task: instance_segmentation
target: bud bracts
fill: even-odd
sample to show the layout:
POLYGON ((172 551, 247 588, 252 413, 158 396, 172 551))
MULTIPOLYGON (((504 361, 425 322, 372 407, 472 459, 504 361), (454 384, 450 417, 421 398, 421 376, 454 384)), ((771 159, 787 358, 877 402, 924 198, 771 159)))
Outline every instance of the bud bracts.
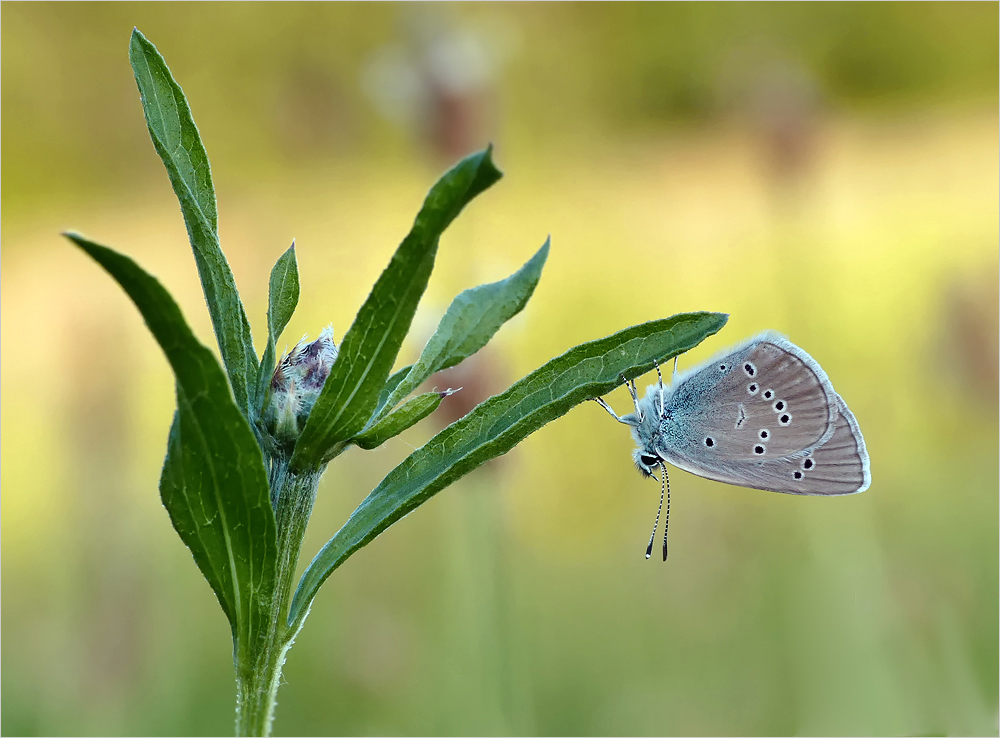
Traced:
POLYGON ((323 330, 315 341, 307 343, 307 336, 302 338, 279 362, 272 377, 268 402, 264 415, 266 429, 279 446, 292 446, 304 426, 310 412, 318 397, 338 355, 338 349, 333 340, 333 330, 331 326, 323 330))

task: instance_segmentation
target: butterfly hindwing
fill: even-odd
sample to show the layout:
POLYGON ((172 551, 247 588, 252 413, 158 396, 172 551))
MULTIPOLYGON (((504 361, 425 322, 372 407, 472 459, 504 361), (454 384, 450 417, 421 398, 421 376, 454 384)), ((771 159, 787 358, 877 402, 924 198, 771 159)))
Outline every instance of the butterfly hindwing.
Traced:
POLYGON ((852 413, 838 395, 838 417, 831 437, 806 456, 799 460, 799 467, 803 474, 802 479, 793 478, 793 489, 787 491, 797 494, 822 495, 834 495, 851 494, 863 491, 869 486, 871 478, 869 457, 858 425, 852 413))

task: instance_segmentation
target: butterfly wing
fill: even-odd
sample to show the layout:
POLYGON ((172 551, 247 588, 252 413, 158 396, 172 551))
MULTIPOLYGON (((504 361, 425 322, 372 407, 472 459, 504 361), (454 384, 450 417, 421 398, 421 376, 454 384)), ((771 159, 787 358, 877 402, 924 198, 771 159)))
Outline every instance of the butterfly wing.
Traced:
POLYGON ((677 405, 671 397, 672 418, 657 444, 657 450, 668 462, 700 476, 735 485, 803 495, 841 495, 864 491, 870 483, 870 462, 858 424, 817 363, 803 351, 780 336, 768 334, 696 370, 677 389, 677 405), (755 381, 758 392, 750 392, 755 381))
POLYGON ((796 479, 792 470, 792 488, 775 490, 796 494, 821 495, 837 495, 858 493, 867 489, 871 483, 870 461, 860 429, 854 416, 838 394, 837 399, 839 416, 834 426, 834 431, 829 439, 801 458, 793 458, 804 475, 802 479, 796 479), (806 470, 806 460, 811 458, 813 462, 806 470))
POLYGON ((696 459, 716 460, 753 459, 788 455, 816 445, 830 436, 836 416, 836 395, 825 373, 809 355, 779 335, 770 333, 692 370, 672 391, 668 407, 670 420, 664 434, 669 449, 696 459))
POLYGON ((693 460, 680 455, 668 455, 666 461, 694 474, 729 484, 791 494, 829 496, 853 494, 865 491, 871 483, 870 461, 860 430, 852 413, 838 396, 838 413, 833 433, 826 441, 802 452, 784 457, 759 460, 738 459, 722 463, 693 460))

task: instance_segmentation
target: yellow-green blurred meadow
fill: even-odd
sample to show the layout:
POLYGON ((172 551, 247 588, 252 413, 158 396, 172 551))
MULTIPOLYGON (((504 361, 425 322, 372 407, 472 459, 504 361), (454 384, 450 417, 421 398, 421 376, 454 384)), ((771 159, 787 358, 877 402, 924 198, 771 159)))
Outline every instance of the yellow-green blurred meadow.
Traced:
MULTIPOLYGON (((399 364, 412 359, 457 291, 509 275, 552 234, 552 253, 532 302, 483 352, 441 383, 466 387, 454 400, 481 400, 568 348, 636 323, 690 310, 727 311, 729 326, 680 360, 683 367, 766 327, 781 331, 819 360, 858 418, 871 455, 873 486, 861 496, 828 499, 798 498, 722 485, 674 471, 670 562, 642 559, 660 489, 632 469, 630 435, 592 402, 575 409, 400 521, 330 577, 288 659, 275 734, 628 734, 998 734, 998 4, 789 4, 70 4, 6 2, 2 12, 2 734, 224 734, 232 732, 234 689, 227 620, 158 502, 157 481, 174 402, 170 370, 131 303, 105 273, 58 234, 71 228, 131 255, 168 285, 203 342, 215 345, 178 206, 146 131, 126 51, 133 25, 159 47, 186 92, 212 161, 223 242, 262 348, 268 269, 295 237, 303 297, 282 344, 332 324, 341 337, 438 175, 460 157, 492 140, 505 178, 470 206, 443 238, 438 265, 399 364)), ((387 471, 450 419, 447 404, 423 425, 371 453, 352 449, 327 470, 303 552, 306 563, 387 471)), ((629 403, 621 388, 607 398, 620 409, 629 403)))

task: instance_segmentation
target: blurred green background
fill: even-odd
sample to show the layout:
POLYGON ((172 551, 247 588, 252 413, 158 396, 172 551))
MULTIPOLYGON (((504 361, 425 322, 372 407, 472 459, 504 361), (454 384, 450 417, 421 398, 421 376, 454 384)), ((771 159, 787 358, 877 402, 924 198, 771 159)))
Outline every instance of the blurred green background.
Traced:
MULTIPOLYGON (((225 618, 160 506, 156 486, 173 405, 170 370, 132 305, 104 273, 57 234, 71 227, 129 254, 167 283, 203 340, 215 346, 180 213, 147 134, 127 57, 128 35, 136 25, 160 48, 188 96, 213 164, 223 241, 260 342, 264 334, 268 269, 295 237, 302 275, 303 299, 282 343, 332 324, 341 337, 438 175, 458 158, 492 140, 506 179, 477 200, 444 237, 434 276, 400 363, 413 358, 454 293, 510 274, 552 233, 553 252, 531 304, 486 350, 439 384, 466 388, 419 428, 373 452, 350 451, 326 474, 302 556, 307 561, 387 471, 443 424, 566 348, 642 321, 701 308, 731 313, 728 327, 680 361, 683 367, 766 327, 781 330, 820 361, 857 416, 870 450, 874 484, 860 497, 798 498, 716 484, 675 471, 669 564, 642 560, 659 490, 632 470, 629 434, 589 402, 438 496, 362 550, 326 583, 287 663, 275 727, 277 734, 987 734, 998 732, 998 4, 471 4, 4 4, 2 10, 2 733, 7 734, 228 734, 235 715, 231 647, 225 618)), ((620 388, 608 400, 624 409, 628 395, 620 388)))

